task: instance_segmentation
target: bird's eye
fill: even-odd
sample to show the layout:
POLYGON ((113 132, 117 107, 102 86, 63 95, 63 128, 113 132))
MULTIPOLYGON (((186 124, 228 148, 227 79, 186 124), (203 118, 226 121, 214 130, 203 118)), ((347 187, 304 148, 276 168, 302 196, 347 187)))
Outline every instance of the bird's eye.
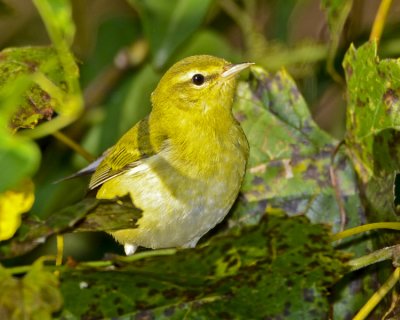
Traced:
POLYGON ((201 74, 195 74, 192 78, 192 82, 197 86, 201 86, 205 81, 205 77, 201 74))

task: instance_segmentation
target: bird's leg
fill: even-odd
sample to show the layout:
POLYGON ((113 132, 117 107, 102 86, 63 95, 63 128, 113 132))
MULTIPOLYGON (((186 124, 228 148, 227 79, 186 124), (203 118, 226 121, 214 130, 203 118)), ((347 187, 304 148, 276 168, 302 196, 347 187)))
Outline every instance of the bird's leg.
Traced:
POLYGON ((191 240, 191 241, 182 246, 182 248, 192 248, 196 247, 198 240, 199 242, 200 237, 198 237, 191 240))
POLYGON ((128 244, 124 244, 124 250, 126 255, 129 256, 134 254, 138 247, 139 246, 135 245, 127 243, 128 244))

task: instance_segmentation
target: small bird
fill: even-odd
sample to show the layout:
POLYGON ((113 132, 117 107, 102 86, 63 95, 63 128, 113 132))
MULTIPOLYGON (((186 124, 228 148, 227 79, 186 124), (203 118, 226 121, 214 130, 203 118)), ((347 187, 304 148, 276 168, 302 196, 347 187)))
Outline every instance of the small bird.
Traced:
POLYGON ((142 216, 138 221, 138 228, 118 230, 109 233, 123 246, 127 255, 134 254, 138 246, 155 249, 160 248, 177 247, 190 248, 195 247, 200 238, 224 218, 232 206, 239 192, 244 175, 249 152, 249 145, 243 130, 232 114, 232 107, 236 84, 236 74, 249 67, 252 63, 231 64, 223 59, 207 55, 199 55, 186 58, 173 65, 164 75, 151 96, 152 110, 150 114, 125 133, 117 143, 106 151, 99 159, 80 172, 94 171, 88 189, 98 189, 96 196, 99 199, 111 199, 129 194, 135 206, 142 210, 142 216))

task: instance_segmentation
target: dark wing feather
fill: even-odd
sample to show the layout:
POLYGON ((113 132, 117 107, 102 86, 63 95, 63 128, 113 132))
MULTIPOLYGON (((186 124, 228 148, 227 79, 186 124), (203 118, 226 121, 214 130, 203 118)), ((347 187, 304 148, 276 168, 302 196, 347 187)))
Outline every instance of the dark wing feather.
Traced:
POLYGON ((151 145, 149 130, 148 117, 139 122, 132 128, 118 141, 116 145, 112 147, 98 166, 91 179, 89 185, 89 189, 93 189, 101 185, 105 182, 123 173, 127 170, 134 167, 143 159, 153 155, 158 151, 151 145))
POLYGON ((53 182, 55 184, 61 182, 79 177, 86 176, 94 173, 99 165, 106 155, 109 150, 106 150, 101 156, 87 166, 77 172, 53 182))

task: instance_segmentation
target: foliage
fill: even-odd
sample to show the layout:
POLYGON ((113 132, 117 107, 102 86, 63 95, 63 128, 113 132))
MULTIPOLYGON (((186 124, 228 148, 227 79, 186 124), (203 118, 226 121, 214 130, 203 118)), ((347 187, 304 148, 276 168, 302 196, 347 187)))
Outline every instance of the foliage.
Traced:
POLYGON ((44 259, 38 259, 32 266, 29 272, 21 279, 15 278, 4 268, 0 266, 0 314, 2 319, 51 319, 53 312, 60 310, 63 303, 63 299, 58 288, 59 284, 58 278, 50 272, 45 270, 43 265, 44 259))
POLYGON ((129 315, 133 317, 178 318, 185 317, 206 319, 213 318, 274 317, 285 314, 288 319, 310 318, 310 316, 326 318, 328 310, 327 289, 346 269, 340 261, 344 258, 331 247, 326 227, 311 224, 304 216, 289 218, 277 215, 272 215, 263 218, 258 225, 241 229, 231 229, 227 234, 216 237, 196 250, 182 250, 171 256, 157 256, 133 263, 122 263, 119 267, 119 272, 105 270, 89 273, 85 270, 68 270, 63 274, 61 290, 65 298, 64 312, 82 318, 109 318, 129 315), (289 292, 281 295, 275 293, 283 286, 290 288, 289 292), (83 282, 85 287, 77 293, 76 288, 83 282), (258 298, 248 300, 255 293, 258 298), (323 260, 323 268, 319 265, 323 260))
MULTIPOLYGON (((318 319, 363 319, 373 310, 372 318, 398 317, 397 291, 391 302, 389 295, 374 309, 380 298, 363 306, 382 283, 386 294, 398 281, 399 268, 388 278, 393 268, 389 263, 376 264, 385 259, 393 259, 393 266, 398 267, 398 233, 386 231, 373 232, 332 243, 332 239, 343 239, 347 233, 339 232, 371 222, 386 222, 385 227, 398 229, 398 177, 400 154, 398 146, 400 75, 399 60, 384 56, 389 52, 398 56, 400 51, 395 42, 399 21, 379 14, 373 24, 387 24, 387 34, 380 39, 379 31, 374 31, 374 41, 365 41, 365 35, 371 28, 355 31, 349 27, 360 8, 356 2, 339 0, 316 0, 329 33, 325 42, 310 40, 293 41, 297 28, 302 30, 304 17, 296 17, 308 4, 291 1, 269 3, 260 0, 244 1, 188 1, 122 0, 106 4, 104 11, 115 10, 115 15, 103 17, 100 9, 65 0, 34 0, 35 12, 39 15, 49 37, 48 45, 30 38, 27 46, 21 46, 21 35, 15 35, 16 42, 0 39, 4 48, 0 53, 0 167, 3 171, 0 185, 0 319, 20 319, 172 318, 205 319, 215 318, 318 319), (86 164, 80 157, 91 158, 84 149, 98 156, 150 110, 150 95, 162 74, 172 63, 186 56, 199 53, 214 54, 235 62, 250 60, 257 63, 239 84, 233 110, 248 138, 251 148, 249 163, 240 195, 229 216, 194 249, 145 251, 128 258, 107 252, 122 252, 113 242, 86 232, 134 228, 142 213, 129 199, 97 200, 90 194, 85 195, 87 181, 82 179, 52 183, 86 164), (72 255, 62 267, 43 263, 51 249, 45 245, 57 234, 65 234, 74 246, 66 255, 72 255), (330 89, 337 93, 331 111, 324 98, 330 89), (85 243, 74 240, 82 233, 89 239, 85 243), (353 271, 371 265, 366 270, 353 271)), ((0 23, 13 13, 13 6, 0 3, 0 23)))

